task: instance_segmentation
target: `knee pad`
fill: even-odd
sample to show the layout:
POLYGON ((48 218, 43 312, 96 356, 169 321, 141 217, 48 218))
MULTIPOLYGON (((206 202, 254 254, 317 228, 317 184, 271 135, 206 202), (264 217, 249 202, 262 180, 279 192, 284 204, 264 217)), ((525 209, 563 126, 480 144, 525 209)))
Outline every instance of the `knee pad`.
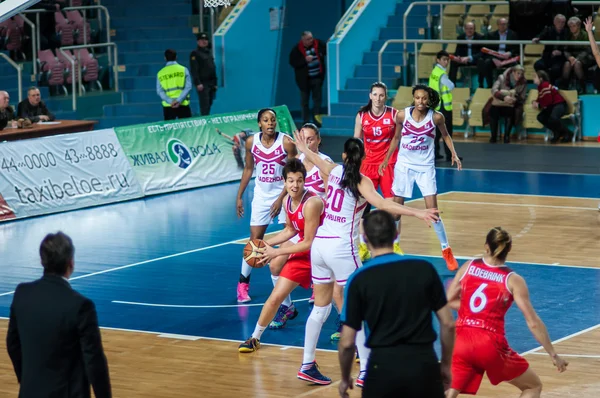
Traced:
POLYGON ((332 305, 331 303, 324 307, 322 307, 314 306, 309 316, 309 319, 311 319, 321 324, 324 324, 330 314, 332 305))

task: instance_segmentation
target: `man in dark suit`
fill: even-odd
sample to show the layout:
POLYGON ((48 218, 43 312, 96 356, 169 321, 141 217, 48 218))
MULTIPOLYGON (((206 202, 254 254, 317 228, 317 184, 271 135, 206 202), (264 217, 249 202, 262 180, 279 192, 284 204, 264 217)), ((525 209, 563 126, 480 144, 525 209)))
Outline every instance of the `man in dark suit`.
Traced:
POLYGON ((7 349, 20 385, 19 398, 91 398, 90 385, 94 388, 95 398, 112 398, 108 366, 103 350, 96 312, 94 303, 71 288, 68 280, 74 269, 74 247, 70 238, 61 232, 46 235, 40 246, 41 262, 44 268, 43 278, 33 282, 20 284, 16 289, 11 307, 7 338, 7 349))
MULTIPOLYGON (((567 60, 564 53, 564 46, 546 44, 543 51, 542 58, 534 63, 534 67, 535 71, 544 70, 549 73, 551 84, 556 85, 562 74, 562 70, 563 66, 567 60)), ((564 41, 568 40, 568 35, 569 31, 566 27, 566 18, 563 14, 558 14, 554 17, 553 26, 546 27, 537 37, 532 40, 533 43, 537 43, 540 41, 564 41)))
MULTIPOLYGON (((455 53, 455 59, 450 62, 449 79, 456 84, 456 79, 459 68, 463 66, 476 66, 481 55, 481 44, 472 43, 466 44, 458 44, 455 53)), ((483 35, 475 31, 475 24, 472 22, 468 22, 464 24, 464 33, 458 36, 456 40, 470 40, 475 41, 483 39, 483 35)))
MULTIPOLYGON (((487 54, 483 54, 479 60, 478 65, 479 87, 483 87, 484 78, 488 88, 492 88, 494 81, 493 70, 504 70, 517 64, 517 62, 501 65, 500 63, 504 60, 519 56, 520 52, 518 45, 503 44, 486 46, 486 47, 503 55, 503 58, 499 58, 493 55, 487 54)), ((505 17, 497 20, 497 30, 489 33, 487 39, 492 40, 511 41, 518 40, 516 33, 508 28, 508 21, 505 17)))

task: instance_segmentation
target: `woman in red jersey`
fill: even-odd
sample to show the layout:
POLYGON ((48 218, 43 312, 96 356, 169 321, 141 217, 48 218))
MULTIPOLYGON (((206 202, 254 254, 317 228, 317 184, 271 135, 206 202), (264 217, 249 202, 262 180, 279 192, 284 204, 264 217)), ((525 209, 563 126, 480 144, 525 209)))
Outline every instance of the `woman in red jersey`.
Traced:
POLYGON ((500 227, 495 227, 487 233, 484 258, 470 260, 459 270, 448 291, 448 302, 459 312, 456 324, 456 337, 451 369, 452 375, 451 389, 447 392, 447 397, 456 398, 460 393, 476 395, 485 372, 493 385, 506 381, 520 389, 522 393, 520 397, 540 397, 542 386, 540 378, 529 366, 528 362, 509 347, 505 334, 505 315, 514 301, 523 313, 530 331, 550 356, 554 364, 560 372, 565 372, 568 363, 556 354, 543 321, 539 318, 530 301, 528 289, 524 279, 505 265, 506 258, 512 247, 511 235, 500 227))
MULTIPOLYGON (((397 155, 398 149, 393 153, 392 160, 380 175, 379 170, 380 166, 384 161, 396 132, 401 126, 397 120, 397 109, 386 105, 387 97, 387 86, 381 82, 376 82, 371 85, 368 103, 359 109, 355 121, 354 137, 363 140, 365 151, 365 155, 360 172, 372 181, 376 190, 381 189, 383 198, 393 198, 392 187, 395 162, 397 155)), ((370 256, 362 235, 360 235, 359 255, 362 261, 366 261, 370 256)), ((397 241, 394 246, 394 251, 399 254, 403 254, 397 241)), ((370 208, 369 204, 363 215, 367 215, 370 208)))

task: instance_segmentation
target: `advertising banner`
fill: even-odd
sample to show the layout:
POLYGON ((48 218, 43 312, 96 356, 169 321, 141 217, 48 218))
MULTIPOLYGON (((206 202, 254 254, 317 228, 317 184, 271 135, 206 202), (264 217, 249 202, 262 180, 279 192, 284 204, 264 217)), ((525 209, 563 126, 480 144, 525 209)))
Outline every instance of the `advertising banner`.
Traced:
POLYGON ((102 130, 2 143, 0 147, 0 221, 51 213, 143 197, 141 188, 115 134, 113 129, 102 130))
MULTIPOLYGON (((245 146, 246 139, 258 129, 257 116, 258 110, 226 114, 115 128, 115 132, 123 149, 126 154, 145 195, 157 194, 239 180, 244 166, 245 146)), ((296 127, 286 106, 274 107, 278 120, 277 130, 290 134, 296 127)))

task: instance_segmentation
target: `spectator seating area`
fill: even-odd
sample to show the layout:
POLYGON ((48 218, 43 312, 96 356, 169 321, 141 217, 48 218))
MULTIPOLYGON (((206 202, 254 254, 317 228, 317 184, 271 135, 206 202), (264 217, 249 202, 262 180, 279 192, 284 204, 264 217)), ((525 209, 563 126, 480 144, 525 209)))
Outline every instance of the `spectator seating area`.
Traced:
MULTIPOLYGON (((481 88, 477 88, 472 96, 470 93, 470 89, 466 87, 453 89, 453 126, 464 129, 465 133, 465 138, 475 135, 475 127, 483 128, 483 114, 484 108, 491 97, 491 89, 481 88)), ((581 139, 581 109, 577 91, 575 90, 560 90, 561 95, 565 98, 568 106, 567 114, 562 118, 570 120, 574 134, 573 140, 581 139)), ((527 129, 543 129, 543 126, 538 122, 536 118, 539 111, 534 109, 530 106, 533 100, 537 99, 538 89, 530 89, 527 94, 526 105, 524 109, 523 125, 521 127, 520 138, 527 138, 527 129)), ((392 106, 398 109, 402 109, 410 105, 412 100, 412 87, 408 86, 400 86, 392 100, 392 106)), ((550 132, 546 131, 545 140, 551 138, 550 132)))
POLYGON ((40 85, 46 85, 54 89, 55 93, 60 88, 67 96, 68 92, 67 87, 71 87, 73 77, 71 59, 74 59, 75 65, 75 75, 76 83, 82 87, 86 91, 95 87, 102 91, 103 89, 99 79, 102 68, 99 64, 98 60, 86 48, 82 49, 68 50, 63 50, 67 56, 57 49, 54 53, 51 49, 38 51, 38 69, 40 72, 40 85), (79 81, 79 69, 81 69, 81 81, 79 81))

